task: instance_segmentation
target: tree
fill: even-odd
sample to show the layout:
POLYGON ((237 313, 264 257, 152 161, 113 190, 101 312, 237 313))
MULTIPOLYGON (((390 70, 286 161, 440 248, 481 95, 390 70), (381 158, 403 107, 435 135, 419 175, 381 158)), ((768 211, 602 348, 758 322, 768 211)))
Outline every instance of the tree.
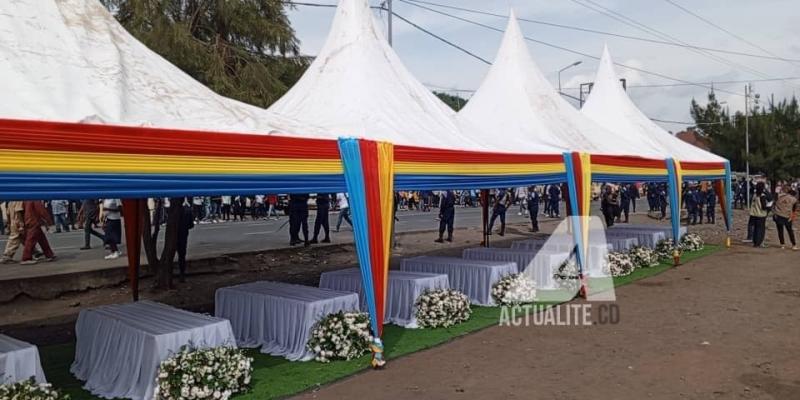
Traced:
POLYGON ((745 113, 737 112, 731 121, 716 101, 714 94, 710 92, 706 106, 701 106, 693 98, 690 113, 698 125, 697 129, 711 140, 713 152, 729 159, 734 170, 744 170, 747 159, 745 142, 746 134, 746 124, 749 124, 750 150, 749 158, 751 171, 764 173, 770 181, 772 189, 776 187, 775 183, 779 180, 800 176, 800 109, 796 98, 777 102, 770 100, 766 106, 751 104, 749 122, 746 123, 745 113))
POLYGON ((460 111, 466 104, 469 101, 457 95, 452 95, 442 92, 433 91, 434 94, 441 100, 449 106, 456 111, 460 111))
POLYGON ((101 0, 127 30, 148 47, 193 77, 221 95, 266 108, 286 92, 301 76, 308 64, 308 58, 298 56, 298 41, 285 12, 286 2, 282 0, 101 0))

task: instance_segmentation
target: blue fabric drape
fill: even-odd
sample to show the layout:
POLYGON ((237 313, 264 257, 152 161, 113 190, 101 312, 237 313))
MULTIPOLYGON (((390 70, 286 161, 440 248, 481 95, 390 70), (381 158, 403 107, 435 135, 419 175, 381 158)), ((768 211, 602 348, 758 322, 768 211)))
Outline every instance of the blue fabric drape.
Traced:
POLYGON ((676 245, 680 242, 680 221, 681 209, 680 204, 681 188, 681 184, 676 175, 676 170, 673 158, 669 158, 665 160, 668 172, 668 183, 667 187, 668 191, 671 221, 671 225, 673 234, 673 239, 676 245))
POLYGON ((585 243, 583 243, 582 228, 580 223, 578 198, 580 195, 579 190, 583 189, 578 187, 575 174, 575 167, 570 153, 564 153, 563 156, 566 169, 566 178, 568 189, 568 199, 570 203, 570 209, 573 215, 569 216, 572 229, 574 243, 576 243, 577 250, 576 254, 579 271, 582 274, 584 270, 585 250, 585 243))

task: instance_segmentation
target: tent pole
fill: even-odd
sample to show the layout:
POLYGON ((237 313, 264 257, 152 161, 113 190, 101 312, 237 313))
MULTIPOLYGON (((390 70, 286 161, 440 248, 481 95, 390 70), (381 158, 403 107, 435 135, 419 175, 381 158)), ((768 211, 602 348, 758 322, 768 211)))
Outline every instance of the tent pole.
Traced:
POLYGON ((143 211, 146 200, 140 199, 122 199, 125 230, 125 239, 127 248, 128 270, 128 278, 131 286, 132 298, 134 302, 139 300, 139 281, 141 242, 141 237, 143 225, 141 219, 147 216, 143 211))
POLYGON ((480 194, 480 198, 482 209, 482 240, 481 245, 485 247, 489 247, 489 233, 487 229, 488 228, 489 210, 489 193, 488 189, 481 189, 480 194))

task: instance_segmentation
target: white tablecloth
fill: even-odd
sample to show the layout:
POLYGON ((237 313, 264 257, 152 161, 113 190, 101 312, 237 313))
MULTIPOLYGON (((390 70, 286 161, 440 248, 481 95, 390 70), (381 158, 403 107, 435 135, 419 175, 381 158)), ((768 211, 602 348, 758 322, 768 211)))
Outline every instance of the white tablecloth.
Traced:
POLYGON ((8 336, 0 334, 0 385, 14 383, 26 380, 32 377, 39 383, 47 383, 41 365, 38 350, 36 346, 8 336))
POLYGON ((570 252, 541 250, 536 254, 527 270, 524 272, 528 277, 536 282, 536 288, 555 288, 555 283, 553 276, 561 264, 569 258, 570 252))
MULTIPOLYGON (((670 225, 658 225, 636 224, 618 224, 613 226, 608 230, 625 230, 627 229, 643 231, 647 230, 664 232, 666 238, 672 238, 672 229, 670 225)), ((685 235, 688 231, 686 226, 680 226, 679 231, 681 236, 685 235)))
POLYGON ((463 259, 514 262, 517 266, 517 272, 523 272, 532 262, 537 253, 537 250, 523 250, 504 248, 492 248, 479 247, 464 249, 462 255, 463 259))
POLYGON ((356 293, 343 292, 307 286, 267 281, 260 281, 246 284, 217 289, 215 296, 215 315, 230 320, 239 346, 253 348, 261 346, 261 353, 282 356, 293 361, 301 360, 306 361, 313 358, 313 353, 305 349, 314 324, 327 315, 341 311, 359 311, 359 299, 356 293))
MULTIPOLYGON (((449 288, 447 274, 435 274, 393 270, 389 271, 386 307, 384 322, 391 323, 408 328, 418 328, 415 315, 416 309, 414 305, 417 298, 426 290, 445 289, 449 288)), ((359 294, 361 309, 367 311, 366 298, 363 293, 363 288, 360 269, 355 268, 322 273, 320 280, 320 287, 339 291, 354 292, 359 294)))
POLYGON ((659 241, 663 240, 667 237, 664 232, 660 230, 644 229, 646 230, 632 229, 609 229, 606 233, 607 238, 617 239, 618 238, 636 238, 640 245, 654 249, 659 241))
POLYGON ((620 237, 610 236, 606 238, 608 242, 612 247, 614 251, 621 252, 626 252, 632 248, 639 245, 638 238, 634 237, 620 237))
POLYGON ((196 348, 211 348, 225 345, 236 346, 230 323, 226 320, 182 310, 158 303, 147 301, 97 307, 81 311, 76 326, 76 337, 77 341, 75 359, 70 371, 79 379, 87 381, 84 388, 97 396, 109 398, 152 399, 155 386, 158 367, 161 362, 180 350, 183 345, 191 345, 196 348))
POLYGON ((442 274, 447 274, 450 288, 461 291, 469 297, 471 303, 478 305, 495 305, 491 295, 491 289, 492 285, 507 275, 517 273, 516 263, 481 260, 470 260, 453 257, 443 257, 422 256, 403 259, 399 269, 407 271, 442 274))

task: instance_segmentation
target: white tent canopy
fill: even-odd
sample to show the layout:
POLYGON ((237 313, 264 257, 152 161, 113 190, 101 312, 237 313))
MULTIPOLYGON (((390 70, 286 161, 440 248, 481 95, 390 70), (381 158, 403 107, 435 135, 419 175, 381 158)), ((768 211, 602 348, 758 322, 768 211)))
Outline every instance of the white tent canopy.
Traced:
POLYGON ((340 0, 329 35, 321 50, 306 72, 291 90, 268 109, 277 114, 322 127, 324 131, 308 132, 306 136, 335 139, 344 136, 386 141, 396 144, 468 150, 487 150, 463 137, 454 119, 455 113, 412 76, 389 45, 375 23, 367 0, 340 0))
POLYGON ((88 122, 126 125, 268 134, 308 129, 264 110, 218 95, 149 49, 129 34, 97 0, 18 0, 0 2, 0 118, 73 122, 88 122))
POLYGON ((559 95, 545 77, 532 58, 515 16, 512 11, 505 34, 494 63, 478 90, 457 116, 461 123, 478 128, 463 130, 475 140, 484 143, 502 141, 521 152, 540 153, 574 151, 583 151, 595 154, 634 155, 645 157, 661 157, 658 152, 622 136, 617 132, 605 129, 584 116, 559 95))
POLYGON ((626 138, 634 139, 640 142, 649 142, 649 146, 660 150, 664 158, 671 157, 681 161, 706 162, 720 162, 726 160, 720 157, 681 140, 666 131, 651 120, 638 109, 630 99, 620 83, 607 47, 605 47, 591 92, 581 111, 585 115, 608 129, 624 134, 626 138))

